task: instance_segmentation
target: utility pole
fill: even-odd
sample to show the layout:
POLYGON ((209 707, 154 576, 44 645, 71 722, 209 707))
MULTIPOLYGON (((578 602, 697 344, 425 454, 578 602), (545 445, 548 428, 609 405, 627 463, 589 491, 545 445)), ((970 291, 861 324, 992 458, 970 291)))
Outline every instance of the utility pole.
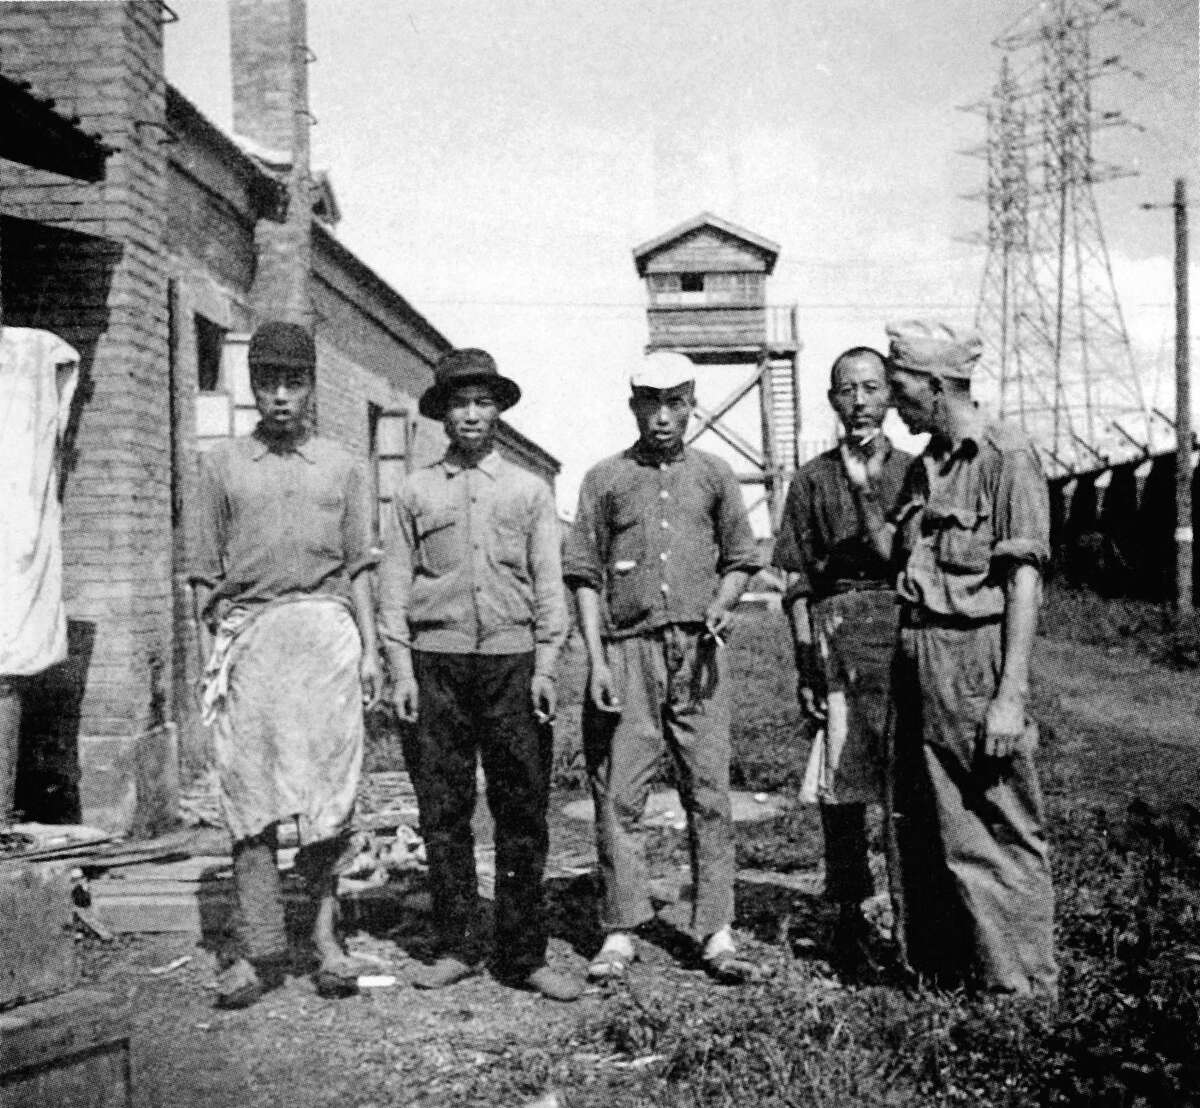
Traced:
POLYGON ((1188 222, 1185 178, 1176 178, 1174 192, 1176 328, 1175 347, 1176 393, 1176 607, 1180 624, 1190 624, 1193 617, 1193 573, 1192 482, 1192 449, 1188 280, 1188 222))
POLYGON ((1174 259, 1176 336, 1175 341, 1176 410, 1175 416, 1176 444, 1176 525, 1175 532, 1176 562, 1176 609, 1178 625, 1182 628, 1190 626, 1194 618, 1193 580, 1192 473, 1193 437, 1191 415, 1188 255, 1188 229, 1186 179, 1176 178, 1173 201, 1168 204, 1142 203, 1144 211, 1171 207, 1174 212, 1174 259))

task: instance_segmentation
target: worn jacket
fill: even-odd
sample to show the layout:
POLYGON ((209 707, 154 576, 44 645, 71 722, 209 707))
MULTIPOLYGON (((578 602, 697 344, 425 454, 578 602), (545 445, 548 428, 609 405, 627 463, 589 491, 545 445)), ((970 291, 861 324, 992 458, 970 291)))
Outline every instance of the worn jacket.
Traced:
POLYGON ((566 603, 561 580, 559 526, 549 485, 492 452, 475 467, 463 467, 447 457, 410 475, 393 497, 380 570, 380 632, 388 652, 413 649, 436 653, 497 655, 535 651, 535 672, 551 676, 567 629, 566 603))
POLYGON ((597 464, 586 474, 581 489, 577 514, 564 550, 564 576, 571 587, 587 586, 602 594, 605 638, 624 638, 671 624, 702 623, 722 577, 735 570, 756 571, 762 564, 749 524, 739 484, 727 462, 702 451, 686 447, 672 460, 662 461, 636 445, 597 464))

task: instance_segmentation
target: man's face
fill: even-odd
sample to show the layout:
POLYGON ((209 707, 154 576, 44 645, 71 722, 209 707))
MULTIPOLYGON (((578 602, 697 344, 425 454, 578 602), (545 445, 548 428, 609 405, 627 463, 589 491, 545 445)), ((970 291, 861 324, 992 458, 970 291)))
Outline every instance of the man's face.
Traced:
POLYGON ((934 430, 934 415, 937 406, 938 384, 933 376, 904 369, 889 364, 887 378, 891 388, 892 397, 897 413, 911 432, 918 434, 934 430))
POLYGON ((489 451, 493 444, 500 408, 494 392, 486 385, 464 385, 457 388, 450 394, 444 419, 445 430, 453 445, 459 450, 468 454, 481 456, 489 451))
POLYGON ((657 453, 672 454, 680 449, 694 405, 694 391, 691 383, 668 389, 660 390, 645 388, 637 388, 630 400, 630 407, 637 422, 640 440, 643 446, 657 453))
POLYGON ((310 399, 313 391, 314 380, 311 372, 300 368, 265 365, 251 367, 251 383, 257 408, 268 433, 284 436, 297 434, 303 429, 310 399))
POLYGON ((885 368, 878 358, 868 355, 863 355, 843 361, 838 367, 828 397, 850 437, 867 438, 881 426, 891 400, 885 368))

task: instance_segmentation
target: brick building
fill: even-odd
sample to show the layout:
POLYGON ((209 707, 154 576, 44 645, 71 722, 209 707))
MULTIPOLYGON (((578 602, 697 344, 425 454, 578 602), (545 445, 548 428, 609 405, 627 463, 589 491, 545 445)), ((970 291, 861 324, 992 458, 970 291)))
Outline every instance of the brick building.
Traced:
MULTIPOLYGON (((335 238, 336 201, 326 180, 305 191, 309 205, 288 204, 290 168, 271 138, 294 113, 271 92, 287 77, 291 49, 279 23, 300 0, 233 0, 235 126, 249 141, 235 142, 164 81, 162 51, 163 6, 156 0, 0 4, 0 69, 80 118, 79 129, 111 148, 102 180, 83 181, 0 158, 0 269, 4 323, 52 329, 82 353, 81 382, 71 423, 63 479, 65 586, 72 656, 44 679, 39 708, 27 720, 19 801, 31 816, 81 819, 120 830, 158 826, 173 819, 181 759, 185 773, 204 762, 204 741, 193 702, 198 662, 185 578, 197 453, 217 437, 248 431, 255 421, 244 354, 249 333, 267 314, 300 315, 312 324, 318 347, 317 427, 367 458, 381 500, 406 469, 436 457, 445 445, 440 427, 416 415, 416 401, 448 339, 335 238), (281 283, 301 259, 301 299, 279 311, 281 283)), ((545 451, 506 425, 501 434, 501 452, 552 482, 559 466, 545 451)))

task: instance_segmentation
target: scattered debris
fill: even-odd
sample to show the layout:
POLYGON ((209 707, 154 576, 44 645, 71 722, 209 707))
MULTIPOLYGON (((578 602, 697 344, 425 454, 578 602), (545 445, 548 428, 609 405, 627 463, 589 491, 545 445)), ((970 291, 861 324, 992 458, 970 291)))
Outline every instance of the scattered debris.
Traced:
POLYGON ((73 909, 73 914, 77 923, 99 941, 106 943, 112 942, 114 938, 113 932, 106 927, 89 908, 76 905, 73 909))
POLYGON ((150 975, 159 976, 164 976, 170 974, 187 965, 192 961, 192 955, 182 955, 165 964, 149 968, 147 971, 150 975))

